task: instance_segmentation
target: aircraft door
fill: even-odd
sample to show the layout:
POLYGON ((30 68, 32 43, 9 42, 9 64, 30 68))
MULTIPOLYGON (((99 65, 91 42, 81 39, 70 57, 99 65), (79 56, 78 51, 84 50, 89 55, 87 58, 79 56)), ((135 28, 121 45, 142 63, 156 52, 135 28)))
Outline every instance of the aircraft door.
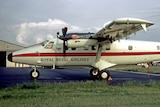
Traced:
POLYGON ((51 56, 52 64, 52 68, 55 69, 56 65, 56 58, 55 60, 56 54, 55 55, 56 52, 55 47, 55 43, 53 42, 51 42, 49 43, 50 47, 49 45, 52 55, 51 56))
POLYGON ((55 60, 56 54, 55 50, 55 46, 54 41, 47 41, 44 46, 44 55, 43 53, 41 57, 41 61, 42 61, 44 66, 52 67, 55 68, 55 62, 56 64, 55 60))
POLYGON ((63 46, 60 44, 59 43, 58 41, 54 49, 56 54, 55 59, 55 64, 56 66, 63 65, 64 62, 62 61, 63 57, 63 46))

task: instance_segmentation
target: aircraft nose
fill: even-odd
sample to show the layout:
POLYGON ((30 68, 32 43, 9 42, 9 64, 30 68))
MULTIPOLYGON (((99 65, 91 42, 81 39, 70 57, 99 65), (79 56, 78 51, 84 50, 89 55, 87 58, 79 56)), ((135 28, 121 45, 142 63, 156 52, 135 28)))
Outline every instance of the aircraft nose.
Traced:
POLYGON ((11 63, 12 61, 12 54, 11 52, 8 56, 8 59, 11 63))

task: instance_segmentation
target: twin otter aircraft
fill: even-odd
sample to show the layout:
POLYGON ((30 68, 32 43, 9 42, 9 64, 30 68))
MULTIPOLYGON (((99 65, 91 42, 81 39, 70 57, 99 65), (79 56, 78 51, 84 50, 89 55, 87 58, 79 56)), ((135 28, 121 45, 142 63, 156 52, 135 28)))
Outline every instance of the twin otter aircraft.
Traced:
POLYGON ((27 47, 24 49, 13 52, 8 55, 8 60, 12 62, 23 63, 23 64, 36 65, 33 69, 30 74, 33 79, 37 79, 39 76, 39 72, 36 68, 36 66, 52 67, 53 68, 64 66, 91 66, 90 74, 93 79, 107 80, 110 76, 109 71, 108 73, 107 68, 120 64, 135 64, 139 63, 155 61, 156 60, 160 60, 160 43, 156 42, 137 41, 129 40, 120 40, 123 38, 127 38, 128 36, 141 30, 147 31, 147 27, 148 27, 154 24, 150 21, 134 18, 121 18, 107 23, 96 33, 71 33, 67 34, 67 27, 63 28, 62 31, 63 35, 61 36, 58 35, 57 38, 48 40, 44 42, 27 47))

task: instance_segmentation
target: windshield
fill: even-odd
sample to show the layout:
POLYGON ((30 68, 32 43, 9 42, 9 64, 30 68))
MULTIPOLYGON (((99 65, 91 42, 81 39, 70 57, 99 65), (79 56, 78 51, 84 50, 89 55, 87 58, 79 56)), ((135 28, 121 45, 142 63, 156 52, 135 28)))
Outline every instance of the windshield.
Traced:
POLYGON ((48 40, 45 41, 40 44, 43 46, 46 46, 44 45, 50 41, 48 40))
POLYGON ((46 42, 45 48, 48 49, 52 49, 54 42, 48 42, 47 44, 46 42))
POLYGON ((54 42, 52 41, 47 40, 41 43, 41 44, 44 48, 48 49, 52 49, 54 42))

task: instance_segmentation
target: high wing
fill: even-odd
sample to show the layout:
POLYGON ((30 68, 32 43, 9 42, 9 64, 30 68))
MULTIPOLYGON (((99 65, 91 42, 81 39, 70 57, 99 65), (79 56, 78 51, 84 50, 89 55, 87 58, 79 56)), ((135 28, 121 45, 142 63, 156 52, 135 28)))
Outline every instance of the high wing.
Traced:
POLYGON ((153 26, 153 23, 149 21, 140 19, 132 18, 121 18, 107 23, 105 24, 104 25, 102 29, 101 29, 91 37, 94 39, 97 39, 98 41, 98 47, 96 57, 96 59, 91 66, 92 66, 99 69, 100 71, 102 70, 116 65, 116 64, 108 62, 109 61, 103 60, 102 56, 101 58, 102 49, 103 45, 109 45, 113 42, 117 40, 119 40, 132 34, 132 33, 136 33, 138 31, 142 30, 147 31, 147 27, 151 26, 152 24, 153 26))
MULTIPOLYGON (((67 30, 67 28, 62 29, 63 35, 64 36, 60 36, 59 39, 63 40, 63 56, 66 56, 66 47, 69 48, 76 48, 88 46, 93 46, 98 45, 95 61, 91 66, 92 66, 99 69, 100 70, 101 70, 117 65, 109 62, 108 62, 101 57, 102 49, 103 46, 105 45, 110 46, 114 41, 119 40, 139 31, 143 29, 145 31, 147 31, 147 27, 148 27, 154 24, 153 23, 149 21, 141 19, 133 18, 122 18, 115 20, 104 24, 103 28, 102 28, 96 33, 92 35, 88 38, 85 38, 87 39, 81 37, 77 34, 66 34, 67 30)), ((90 36, 90 33, 89 34, 90 36)))
POLYGON ((141 30, 144 29, 144 31, 147 31, 147 27, 151 26, 152 24, 153 26, 153 23, 149 21, 135 18, 122 18, 112 21, 109 22, 104 24, 103 28, 98 31, 98 32, 93 35, 93 38, 97 38, 100 42, 103 41, 107 41, 107 40, 111 42, 112 43, 114 41, 119 40, 132 34, 132 33, 136 33, 136 32, 141 30))

